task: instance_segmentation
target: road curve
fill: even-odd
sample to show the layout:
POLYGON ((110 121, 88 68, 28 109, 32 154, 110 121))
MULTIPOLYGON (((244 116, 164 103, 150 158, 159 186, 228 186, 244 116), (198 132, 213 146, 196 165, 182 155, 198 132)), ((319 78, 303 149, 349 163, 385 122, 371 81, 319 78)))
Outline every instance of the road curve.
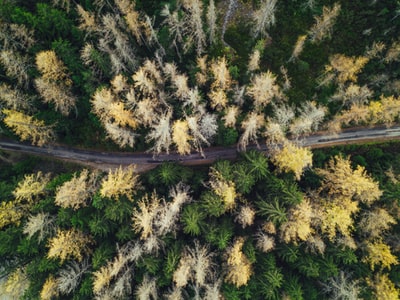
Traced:
MULTIPOLYGON (((38 147, 12 141, 0 141, 0 150, 7 151, 11 151, 56 158, 83 164, 102 169, 107 169, 121 165, 126 166, 132 164, 137 165, 139 171, 145 171, 153 168, 165 161, 173 161, 181 163, 185 165, 195 165, 208 164, 218 159, 233 159, 237 157, 238 151, 236 147, 212 147, 204 150, 204 157, 198 153, 182 156, 175 153, 165 154, 154 156, 150 153, 141 153, 105 152, 82 150, 58 146, 54 146, 38 147)), ((366 128, 348 129, 335 135, 331 135, 322 133, 308 136, 297 141, 303 146, 314 148, 328 147, 345 144, 356 143, 360 143, 400 139, 400 126, 386 128, 366 128)), ((256 148, 262 151, 267 151, 266 145, 260 145, 260 147, 254 146, 248 147, 248 149, 256 148)))

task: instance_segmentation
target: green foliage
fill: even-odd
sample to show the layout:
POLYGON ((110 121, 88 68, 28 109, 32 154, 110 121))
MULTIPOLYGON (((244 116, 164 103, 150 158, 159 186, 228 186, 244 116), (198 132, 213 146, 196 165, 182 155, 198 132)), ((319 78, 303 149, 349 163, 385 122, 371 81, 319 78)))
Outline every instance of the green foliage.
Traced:
POLYGON ((286 210, 279 202, 277 198, 271 203, 266 200, 259 199, 256 203, 256 205, 258 209, 258 214, 261 216, 266 217, 267 220, 272 221, 275 225, 280 224, 281 224, 287 221, 287 217, 286 210))
POLYGON ((205 237, 208 242, 215 246, 219 249, 222 250, 226 249, 229 244, 230 243, 234 233, 233 231, 234 225, 229 218, 224 218, 217 220, 215 219, 209 223, 205 227, 205 237))
POLYGON ((222 215, 225 211, 225 207, 223 202, 221 198, 217 195, 214 193, 210 191, 206 191, 201 195, 200 204, 201 208, 204 209, 205 213, 209 216, 218 217, 222 215))
POLYGON ((190 235, 195 236, 199 235, 201 233, 202 229, 205 225, 204 221, 206 217, 204 213, 201 209, 200 205, 196 204, 190 204, 186 206, 185 206, 182 213, 183 232, 190 235))

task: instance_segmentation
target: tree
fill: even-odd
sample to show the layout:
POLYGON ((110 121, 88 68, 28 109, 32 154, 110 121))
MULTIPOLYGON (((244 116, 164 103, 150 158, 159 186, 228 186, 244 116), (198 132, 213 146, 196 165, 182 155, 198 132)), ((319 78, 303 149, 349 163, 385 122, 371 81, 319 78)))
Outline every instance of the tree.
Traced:
POLYGON ((50 239, 48 243, 49 250, 47 256, 49 258, 59 258, 63 262, 67 259, 73 258, 79 261, 82 261, 84 256, 91 253, 90 245, 94 243, 90 236, 85 234, 77 229, 61 230, 59 229, 56 236, 50 239))
POLYGON ((275 24, 275 13, 277 0, 262 0, 260 4, 260 8, 253 13, 254 26, 253 29, 253 36, 255 37, 260 34, 261 34, 262 37, 268 36, 267 30, 271 27, 270 26, 275 24))
POLYGON ((290 125, 290 131, 294 136, 298 136, 308 134, 313 131, 316 131, 323 120, 327 109, 324 107, 317 107, 316 102, 305 102, 298 110, 300 114, 290 125))
POLYGON ((3 109, 2 111, 5 115, 3 122, 15 132, 19 136, 22 141, 27 140, 31 140, 34 145, 42 146, 50 142, 54 137, 54 132, 50 126, 45 125, 44 121, 37 120, 33 117, 17 111, 13 110, 3 109))
POLYGON ((30 279, 29 281, 28 275, 25 268, 18 267, 14 271, 9 274, 4 285, 4 290, 0 289, 1 294, 6 297, 8 296, 12 299, 21 299, 28 288, 30 284, 30 279))
POLYGON ((359 283, 353 280, 350 280, 350 276, 343 271, 340 271, 339 275, 329 278, 328 282, 324 284, 324 292, 329 294, 331 300, 350 299, 359 299, 360 290, 359 283))
POLYGON ((353 198, 369 205, 378 199, 382 195, 382 191, 380 191, 378 182, 374 181, 366 172, 364 167, 358 166, 353 171, 349 158, 345 158, 338 156, 334 156, 328 163, 325 169, 317 169, 318 174, 324 177, 323 182, 323 187, 327 189, 329 194, 341 195, 345 197, 353 198))
POLYGON ((37 232, 38 234, 38 241, 39 243, 44 240, 45 237, 55 232, 55 218, 51 216, 47 213, 39 213, 35 215, 30 215, 27 222, 24 227, 23 233, 28 235, 28 238, 32 238, 37 232))
POLYGON ((378 299, 399 299, 400 293, 393 282, 390 280, 388 274, 380 273, 379 273, 374 276, 373 280, 372 280, 368 278, 367 281, 368 285, 373 288, 374 296, 378 299))
POLYGON ((302 241, 306 241, 313 231, 311 224, 311 220, 313 216, 312 208, 310 202, 306 199, 302 199, 304 200, 288 211, 288 221, 282 224, 280 228, 281 234, 281 239, 286 243, 293 242, 296 244, 298 240, 302 241))
POLYGON ((158 123, 153 123, 152 129, 149 133, 146 138, 147 141, 153 141, 154 145, 151 149, 155 155, 160 154, 164 149, 168 155, 169 149, 172 142, 171 131, 171 124, 172 110, 168 110, 163 114, 158 116, 158 123))
POLYGON ((66 266, 66 267, 59 271, 57 279, 57 284, 58 282, 57 288, 60 293, 65 295, 73 292, 78 286, 82 278, 82 277, 89 267, 88 261, 84 260, 81 264, 75 261, 73 261, 66 266))
POLYGON ((339 3, 335 3, 333 7, 331 8, 324 6, 323 8, 323 12, 322 16, 315 16, 315 24, 311 28, 309 32, 310 39, 312 43, 318 43, 328 36, 329 37, 332 31, 336 19, 340 12, 341 7, 339 3))
POLYGON ((154 225, 153 227, 154 220, 158 213, 161 205, 160 200, 154 192, 150 197, 146 194, 138 203, 138 207, 134 208, 132 216, 133 226, 134 231, 138 233, 141 232, 141 239, 146 239, 150 237, 150 236, 154 234, 154 225))
POLYGON ((172 139, 175 144, 177 148, 178 153, 182 155, 189 154, 191 149, 189 142, 192 138, 189 134, 189 125, 187 120, 177 120, 173 123, 172 132, 172 139))
POLYGON ((46 280, 44 284, 40 293, 40 298, 44 300, 50 300, 54 298, 54 297, 58 297, 59 294, 57 289, 58 285, 57 281, 52 274, 46 280))
POLYGON ((36 87, 45 102, 54 103, 55 109, 59 111, 64 115, 68 115, 71 109, 76 107, 75 106, 76 99, 69 90, 72 85, 72 81, 67 73, 67 69, 61 60, 57 59, 56 53, 52 50, 38 52, 36 56, 36 65, 42 76, 35 80, 36 87))
POLYGON ((297 180, 300 180, 300 178, 303 173, 305 168, 311 167, 312 163, 312 154, 310 150, 306 148, 300 147, 296 145, 292 142, 287 141, 281 148, 276 150, 272 153, 271 160, 276 166, 280 172, 293 172, 297 180))
POLYGON ((307 36, 308 35, 303 35, 299 36, 296 42, 290 58, 289 61, 293 61, 299 57, 303 50, 307 36))
POLYGON ((209 180, 210 185, 214 193, 219 196, 222 200, 224 207, 225 211, 233 209, 236 205, 236 201, 237 195, 234 181, 229 181, 224 178, 221 173, 219 173, 216 169, 212 168, 209 174, 210 179, 209 180))
POLYGON ((380 237, 383 233, 391 228, 391 226, 397 223, 395 219, 390 215, 386 209, 382 208, 375 208, 365 212, 361 215, 361 219, 359 223, 359 227, 363 235, 367 236, 372 239, 380 237))
POLYGON ((151 299, 155 300, 158 299, 157 294, 157 290, 156 279, 154 278, 150 279, 148 275, 146 274, 143 279, 141 283, 138 287, 135 294, 136 294, 138 300, 147 300, 151 299))
POLYGON ((265 107, 269 103, 271 102, 274 97, 281 98, 281 94, 280 89, 276 82, 276 76, 272 72, 268 71, 263 73, 255 75, 251 80, 251 85, 247 90, 247 94, 252 97, 254 101, 254 105, 257 111, 258 111, 265 107))
POLYGON ((187 52, 191 47, 194 42, 195 44, 195 50, 199 56, 204 50, 206 42, 206 37, 203 28, 202 16, 203 14, 203 6, 202 1, 198 0, 182 0, 183 7, 186 12, 184 16, 184 20, 185 24, 184 31, 186 37, 186 41, 184 45, 184 51, 187 52))
POLYGON ((348 57, 344 55, 340 54, 333 54, 329 59, 330 64, 325 66, 325 73, 323 81, 320 85, 324 85, 328 83, 334 78, 340 84, 344 84, 349 81, 353 82, 357 82, 357 75, 361 72, 362 68, 366 65, 369 60, 369 58, 363 56, 357 57, 348 57))
POLYGON ((235 221, 242 225, 243 228, 247 227, 252 225, 254 221, 256 212, 255 211, 251 206, 247 205, 242 205, 244 206, 241 206, 235 218, 235 221))
POLYGON ((214 43, 215 43, 216 38, 217 22, 217 16, 216 9, 215 5, 214 0, 210 0, 207 8, 207 12, 206 16, 208 28, 209 41, 210 45, 214 43))
POLYGON ((251 263, 242 251, 244 243, 244 239, 239 237, 229 249, 228 249, 226 254, 227 258, 227 274, 225 278, 226 282, 234 284, 238 288, 244 285, 246 285, 251 276, 253 272, 251 263))
POLYGON ((241 126, 244 131, 242 135, 240 136, 238 144, 238 148, 242 150, 246 150, 246 148, 250 141, 253 141, 257 143, 257 138, 258 132, 265 122, 264 117, 262 114, 257 114, 257 113, 253 111, 247 115, 246 119, 242 122, 241 126))
POLYGON ((13 110, 20 110, 31 111, 33 110, 32 101, 32 97, 22 92, 21 90, 12 88, 12 87, 4 83, 0 85, 0 100, 4 102, 5 102, 6 106, 7 107, 13 110))
POLYGON ((39 196, 45 193, 46 186, 50 179, 50 174, 44 174, 40 171, 35 174, 25 175, 23 180, 18 183, 18 185, 13 192, 16 201, 19 202, 25 201, 31 204, 36 200, 37 200, 39 196))
POLYGON ((131 165, 128 167, 123 169, 122 166, 115 170, 114 171, 110 169, 107 177, 103 179, 101 183, 100 194, 103 197, 113 198, 117 201, 121 196, 125 196, 132 201, 132 194, 138 189, 139 185, 139 175, 135 171, 135 165, 131 165))
POLYGON ((390 271, 391 265, 398 265, 399 263, 397 257, 391 253, 389 246, 379 240, 374 242, 366 242, 366 248, 367 256, 363 257, 363 262, 369 264, 371 270, 374 271, 376 266, 380 265, 382 269, 387 267, 390 271))
POLYGON ((29 84, 29 77, 28 73, 29 65, 28 58, 20 55, 17 51, 2 50, 0 53, 0 62, 4 67, 6 71, 6 75, 12 78, 17 80, 19 86, 27 88, 29 84))
POLYGON ((224 121, 224 126, 234 128, 236 123, 237 118, 240 112, 238 106, 232 105, 233 106, 229 106, 224 110, 225 114, 222 118, 223 122, 224 121))
POLYGON ((97 175, 96 173, 91 173, 89 176, 89 172, 86 168, 81 172, 78 178, 76 172, 72 179, 66 182, 61 186, 57 188, 55 199, 55 204, 65 208, 69 207, 76 210, 87 205, 87 200, 96 190, 95 184, 97 175))

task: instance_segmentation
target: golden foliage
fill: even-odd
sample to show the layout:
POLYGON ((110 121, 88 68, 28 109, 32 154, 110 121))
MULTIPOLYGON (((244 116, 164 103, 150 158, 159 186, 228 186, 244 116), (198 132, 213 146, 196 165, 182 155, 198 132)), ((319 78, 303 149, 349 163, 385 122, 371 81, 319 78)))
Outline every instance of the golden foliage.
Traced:
POLYGON ((342 195, 345 197, 353 198, 369 205, 381 197, 382 192, 379 188, 379 184, 375 181, 366 173, 365 168, 361 166, 357 166, 355 170, 352 169, 350 159, 336 156, 329 161, 325 169, 318 169, 317 172, 324 177, 323 186, 327 189, 329 194, 335 194, 342 195))
POLYGON ((139 186, 139 175, 135 172, 136 168, 133 164, 128 167, 123 169, 122 166, 115 170, 114 171, 110 169, 107 177, 103 179, 101 183, 100 194, 103 197, 113 198, 117 201, 120 196, 125 196, 132 201, 132 195, 139 186))
POLYGON ((379 273, 375 275, 373 280, 369 279, 368 277, 366 281, 369 286, 373 288, 374 294, 377 300, 396 300, 400 298, 400 294, 394 283, 389 279, 388 274, 385 274, 379 273))
POLYGON ((338 83, 343 84, 348 81, 357 82, 357 74, 361 72, 362 68, 366 65, 369 60, 369 58, 361 56, 359 57, 348 57, 344 55, 340 54, 336 54, 329 57, 330 64, 325 67, 325 72, 327 77, 332 74, 335 76, 338 83))
POLYGON ((189 128, 187 120, 176 120, 173 125, 172 130, 172 139, 175 144, 177 148, 178 153, 182 155, 189 154, 191 149, 189 142, 191 140, 191 136, 189 134, 189 128))
POLYGON ((210 178, 209 182, 212 189, 223 201, 225 210, 232 210, 236 205, 236 201, 237 195, 234 181, 227 181, 216 169, 212 168, 209 174, 210 178))
POLYGON ((276 166, 280 172, 293 172, 297 180, 299 180, 305 168, 312 166, 312 152, 307 148, 302 147, 298 146, 291 142, 288 141, 284 143, 283 148, 275 150, 272 154, 271 160, 276 166))
POLYGON ((228 102, 228 99, 226 94, 224 90, 219 88, 218 89, 214 89, 209 93, 208 94, 209 99, 210 97, 211 103, 211 107, 215 109, 220 110, 223 108, 225 108, 228 102))
POLYGON ((58 285, 57 280, 52 276, 54 275, 50 275, 46 280, 43 286, 40 294, 40 298, 43 300, 50 300, 54 298, 54 297, 58 297, 59 294, 58 289, 58 285))
POLYGON ((228 69, 227 62, 225 57, 219 57, 218 60, 211 62, 210 67, 211 72, 214 78, 214 82, 212 84, 212 89, 216 89, 227 90, 230 86, 232 82, 232 79, 228 69))
POLYGON ((261 54, 259 50, 257 49, 255 49, 251 54, 249 59, 248 66, 248 70, 249 72, 253 72, 259 69, 260 68, 260 64, 261 54))
POLYGON ((63 262, 67 259, 73 258, 81 262, 84 256, 91 253, 90 245, 94 243, 93 242, 92 238, 84 233, 77 229, 70 229, 68 230, 58 230, 57 235, 49 240, 48 246, 49 250, 47 256, 49 258, 59 258, 63 262))
POLYGON ((98 25, 96 23, 95 17, 94 14, 84 10, 82 6, 79 4, 77 4, 77 11, 80 18, 79 20, 80 22, 79 29, 84 30, 88 31, 86 32, 91 32, 95 31, 98 27, 98 25))
POLYGON ((97 174, 93 173, 89 174, 89 170, 85 169, 81 171, 81 172, 78 178, 76 172, 72 179, 66 182, 61 186, 57 188, 55 199, 55 204, 65 208, 69 207, 75 210, 87 206, 87 199, 92 195, 95 190, 95 183, 97 174))
POLYGON ((234 284, 238 288, 241 286, 246 285, 252 274, 252 266, 250 262, 247 258, 242 251, 242 248, 244 244, 244 238, 238 238, 234 243, 232 247, 227 250, 227 274, 225 278, 226 282, 234 284))
POLYGON ((321 199, 323 202, 316 212, 320 221, 321 231, 326 234, 331 241, 336 237, 338 231, 345 237, 351 238, 351 232, 353 228, 353 223, 352 214, 356 213, 359 210, 357 201, 353 201, 348 198, 336 196, 335 199, 335 204, 326 199, 321 199))
POLYGON ((286 243, 293 242, 296 244, 298 240, 302 241, 306 241, 313 232, 311 225, 311 218, 313 217, 313 213, 312 208, 308 199, 303 199, 303 201, 295 206, 289 211, 288 216, 288 221, 282 224, 280 228, 281 234, 281 239, 286 243))
POLYGON ((42 146, 46 144, 52 140, 54 136, 54 132, 50 127, 45 125, 44 121, 34 119, 34 117, 26 115, 23 113, 13 110, 3 109, 2 111, 5 115, 3 122, 10 128, 19 136, 22 141, 31 140, 34 145, 42 146))
POLYGON ((20 224, 20 220, 24 215, 23 209, 22 211, 19 204, 18 204, 14 201, 4 201, 0 203, 0 229, 8 225, 13 224, 19 225, 20 224))
POLYGON ((73 85, 67 73, 67 69, 62 61, 58 59, 57 55, 56 55, 55 51, 51 50, 43 51, 36 54, 36 65, 39 71, 41 72, 43 79, 50 81, 57 82, 57 81, 62 82, 67 86, 73 85))
MULTIPOLYGON (((4 285, 5 291, 3 291, 14 299, 21 299, 24 293, 28 288, 30 283, 28 277, 24 268, 19 267, 13 271, 8 277, 4 285)), ((7 297, 4 299, 8 299, 7 297)))
POLYGON ((364 257, 362 261, 370 265, 371 270, 374 271, 376 266, 379 265, 383 268, 387 268, 390 270, 391 266, 399 264, 397 257, 391 253, 389 246, 378 240, 379 241, 373 242, 367 242, 366 247, 367 256, 364 257))
POLYGON ((25 175, 23 180, 19 182, 13 193, 15 197, 16 202, 20 203, 24 200, 30 204, 45 192, 45 188, 50 179, 50 174, 44 174, 40 171, 35 174, 25 175))

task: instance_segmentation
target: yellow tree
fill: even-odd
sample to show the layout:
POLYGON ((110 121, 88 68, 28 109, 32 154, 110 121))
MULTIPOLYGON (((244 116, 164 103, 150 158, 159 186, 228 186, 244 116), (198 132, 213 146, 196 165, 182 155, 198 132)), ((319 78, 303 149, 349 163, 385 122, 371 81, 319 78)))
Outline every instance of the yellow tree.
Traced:
POLYGON ((305 168, 312 166, 312 152, 307 148, 301 147, 296 145, 292 142, 286 141, 283 145, 281 149, 277 149, 272 153, 271 160, 276 166, 280 172, 293 172, 297 180, 299 180, 305 168))
POLYGON ((28 276, 27 276, 25 268, 18 267, 17 269, 16 269, 8 276, 6 281, 4 285, 4 291, 0 285, 0 292, 2 296, 5 296, 5 299, 21 299, 23 295, 28 288, 30 283, 28 276))
POLYGON ((355 170, 352 169, 349 158, 344 158, 340 156, 336 156, 329 161, 325 169, 318 169, 318 173, 324 177, 323 182, 323 187, 328 190, 328 194, 333 194, 340 195, 364 202, 368 205, 377 200, 382 195, 382 191, 379 188, 379 184, 375 181, 366 173, 365 168, 361 166, 357 166, 355 170))
POLYGON ((110 170, 106 178, 103 179, 101 183, 100 194, 102 197, 113 198, 117 200, 122 196, 126 196, 129 200, 133 200, 132 196, 139 187, 139 175, 135 172, 136 169, 134 165, 130 165, 129 167, 123 169, 121 165, 117 170, 110 170))
POLYGON ((85 234, 81 231, 77 229, 70 229, 68 230, 58 230, 56 236, 50 239, 48 243, 49 250, 47 256, 49 258, 59 258, 63 263, 66 259, 70 259, 72 258, 81 261, 85 255, 90 254, 91 250, 90 246, 93 242, 91 236, 85 234))
POLYGON ((55 105, 55 109, 59 111, 64 115, 68 115, 71 109, 75 107, 76 98, 71 94, 70 88, 72 85, 72 81, 67 73, 67 69, 62 61, 58 59, 55 52, 51 50, 39 52, 36 56, 36 65, 42 76, 35 80, 36 87, 46 103, 50 102, 55 105))
POLYGON ((89 174, 89 170, 85 169, 81 171, 81 172, 78 178, 76 172, 72 179, 66 182, 61 186, 57 188, 55 199, 55 204, 65 208, 69 207, 76 210, 87 205, 87 201, 96 190, 95 185, 97 174, 93 173, 89 174))
POLYGON ((176 146, 177 146, 177 150, 179 154, 183 155, 188 154, 190 153, 191 147, 189 142, 192 138, 189 134, 189 128, 188 121, 186 120, 177 120, 173 123, 172 130, 172 139, 176 146))
POLYGON ((400 298, 400 294, 399 289, 397 289, 394 283, 389 279, 388 274, 385 274, 379 273, 374 276, 373 280, 369 279, 367 279, 367 284, 373 289, 374 295, 376 299, 389 300, 396 300, 400 298))
POLYGON ((39 196, 45 193, 45 188, 50 179, 50 174, 44 174, 40 171, 35 174, 25 175, 23 180, 19 182, 13 193, 17 202, 21 202, 25 200, 26 202, 31 203, 39 196))
POLYGON ((40 299, 46 300, 50 300, 59 295, 58 288, 58 283, 56 279, 55 279, 53 275, 50 275, 46 280, 42 288, 40 295, 40 299))
POLYGON ((246 285, 252 274, 252 266, 249 260, 245 255, 242 250, 244 243, 244 239, 240 237, 234 243, 227 251, 226 255, 227 257, 227 274, 225 278, 225 282, 231 283, 238 287, 246 285))
POLYGON ((54 133, 51 127, 45 125, 44 121, 37 120, 33 117, 17 111, 13 110, 3 109, 2 111, 5 115, 3 122, 10 128, 19 136, 22 141, 27 140, 31 140, 34 145, 42 146, 50 142, 54 138, 54 133))
POLYGON ((398 265, 398 260, 396 256, 391 253, 389 246, 382 242, 380 240, 373 242, 366 242, 366 250, 367 254, 362 261, 370 265, 371 270, 374 271, 376 266, 379 265, 383 268, 388 268, 390 271, 391 265, 398 265))
POLYGON ((222 199, 224 206, 225 210, 232 210, 236 205, 236 201, 237 195, 234 181, 229 181, 224 178, 222 174, 212 167, 209 176, 210 178, 209 183, 214 193, 218 195, 222 199))
POLYGON ((357 57, 348 57, 344 55, 340 54, 333 54, 329 59, 330 64, 325 67, 325 79, 323 82, 332 78, 336 78, 336 80, 339 84, 343 84, 349 81, 353 82, 357 82, 357 75, 361 72, 362 68, 366 65, 369 60, 369 58, 363 56, 357 57))
POLYGON ((303 201, 288 211, 288 221, 282 224, 280 228, 281 234, 281 239, 286 243, 292 242, 297 243, 298 240, 302 241, 306 241, 312 233, 311 220, 313 213, 312 208, 308 199, 303 199, 303 201))

